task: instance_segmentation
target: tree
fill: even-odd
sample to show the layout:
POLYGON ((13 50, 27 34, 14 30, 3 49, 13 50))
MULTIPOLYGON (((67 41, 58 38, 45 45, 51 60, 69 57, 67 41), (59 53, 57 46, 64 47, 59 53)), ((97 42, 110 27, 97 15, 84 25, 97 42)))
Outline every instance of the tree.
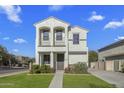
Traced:
POLYGON ((0 65, 2 65, 6 63, 9 59, 9 54, 7 50, 4 46, 0 45, 0 57, 1 55, 0 65))
POLYGON ((93 62, 98 61, 98 53, 95 51, 91 50, 90 52, 89 50, 89 65, 90 67, 90 63, 93 62))
POLYGON ((15 55, 11 54, 10 55, 11 65, 12 63, 14 67, 16 64, 18 64, 18 60, 17 60, 15 55))

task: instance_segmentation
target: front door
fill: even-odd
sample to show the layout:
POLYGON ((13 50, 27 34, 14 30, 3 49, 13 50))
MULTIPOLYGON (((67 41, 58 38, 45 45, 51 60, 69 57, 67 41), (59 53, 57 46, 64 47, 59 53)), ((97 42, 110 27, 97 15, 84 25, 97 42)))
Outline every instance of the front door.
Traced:
POLYGON ((64 68, 64 54, 57 54, 57 70, 63 70, 64 68))

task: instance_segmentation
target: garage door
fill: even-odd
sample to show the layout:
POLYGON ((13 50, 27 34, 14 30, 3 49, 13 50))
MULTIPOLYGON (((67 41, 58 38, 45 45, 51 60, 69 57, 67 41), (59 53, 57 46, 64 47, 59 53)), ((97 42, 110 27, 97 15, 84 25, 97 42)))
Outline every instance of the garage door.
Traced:
POLYGON ((114 61, 114 71, 119 71, 119 61, 114 61))

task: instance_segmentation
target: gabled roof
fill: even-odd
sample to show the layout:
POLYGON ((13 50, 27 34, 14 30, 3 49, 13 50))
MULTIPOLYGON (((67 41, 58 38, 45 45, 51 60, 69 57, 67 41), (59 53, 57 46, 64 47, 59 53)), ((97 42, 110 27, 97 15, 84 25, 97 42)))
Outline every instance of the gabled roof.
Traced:
POLYGON ((52 18, 59 21, 64 23, 70 25, 70 23, 68 23, 55 17, 51 16, 45 19, 35 23, 34 26, 35 26, 40 23, 52 18))
POLYGON ((97 50, 100 52, 111 49, 117 47, 124 45, 124 39, 119 41, 118 41, 104 47, 100 49, 97 50))
POLYGON ((86 32, 90 31, 87 29, 82 27, 75 25, 77 26, 73 26, 72 28, 76 28, 76 27, 80 29, 87 31, 86 32))

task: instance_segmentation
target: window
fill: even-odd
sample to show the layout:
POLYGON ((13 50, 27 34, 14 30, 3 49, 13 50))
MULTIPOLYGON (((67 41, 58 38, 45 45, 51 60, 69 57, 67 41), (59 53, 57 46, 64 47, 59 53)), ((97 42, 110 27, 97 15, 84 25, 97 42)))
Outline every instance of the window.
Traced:
POLYGON ((50 31, 47 30, 43 31, 43 40, 49 40, 49 32, 50 31))
POLYGON ((73 34, 73 44, 79 44, 79 34, 73 34))
POLYGON ((44 55, 44 64, 50 64, 50 55, 44 55))
POLYGON ((57 30, 56 33, 56 40, 62 40, 62 30, 57 30))

